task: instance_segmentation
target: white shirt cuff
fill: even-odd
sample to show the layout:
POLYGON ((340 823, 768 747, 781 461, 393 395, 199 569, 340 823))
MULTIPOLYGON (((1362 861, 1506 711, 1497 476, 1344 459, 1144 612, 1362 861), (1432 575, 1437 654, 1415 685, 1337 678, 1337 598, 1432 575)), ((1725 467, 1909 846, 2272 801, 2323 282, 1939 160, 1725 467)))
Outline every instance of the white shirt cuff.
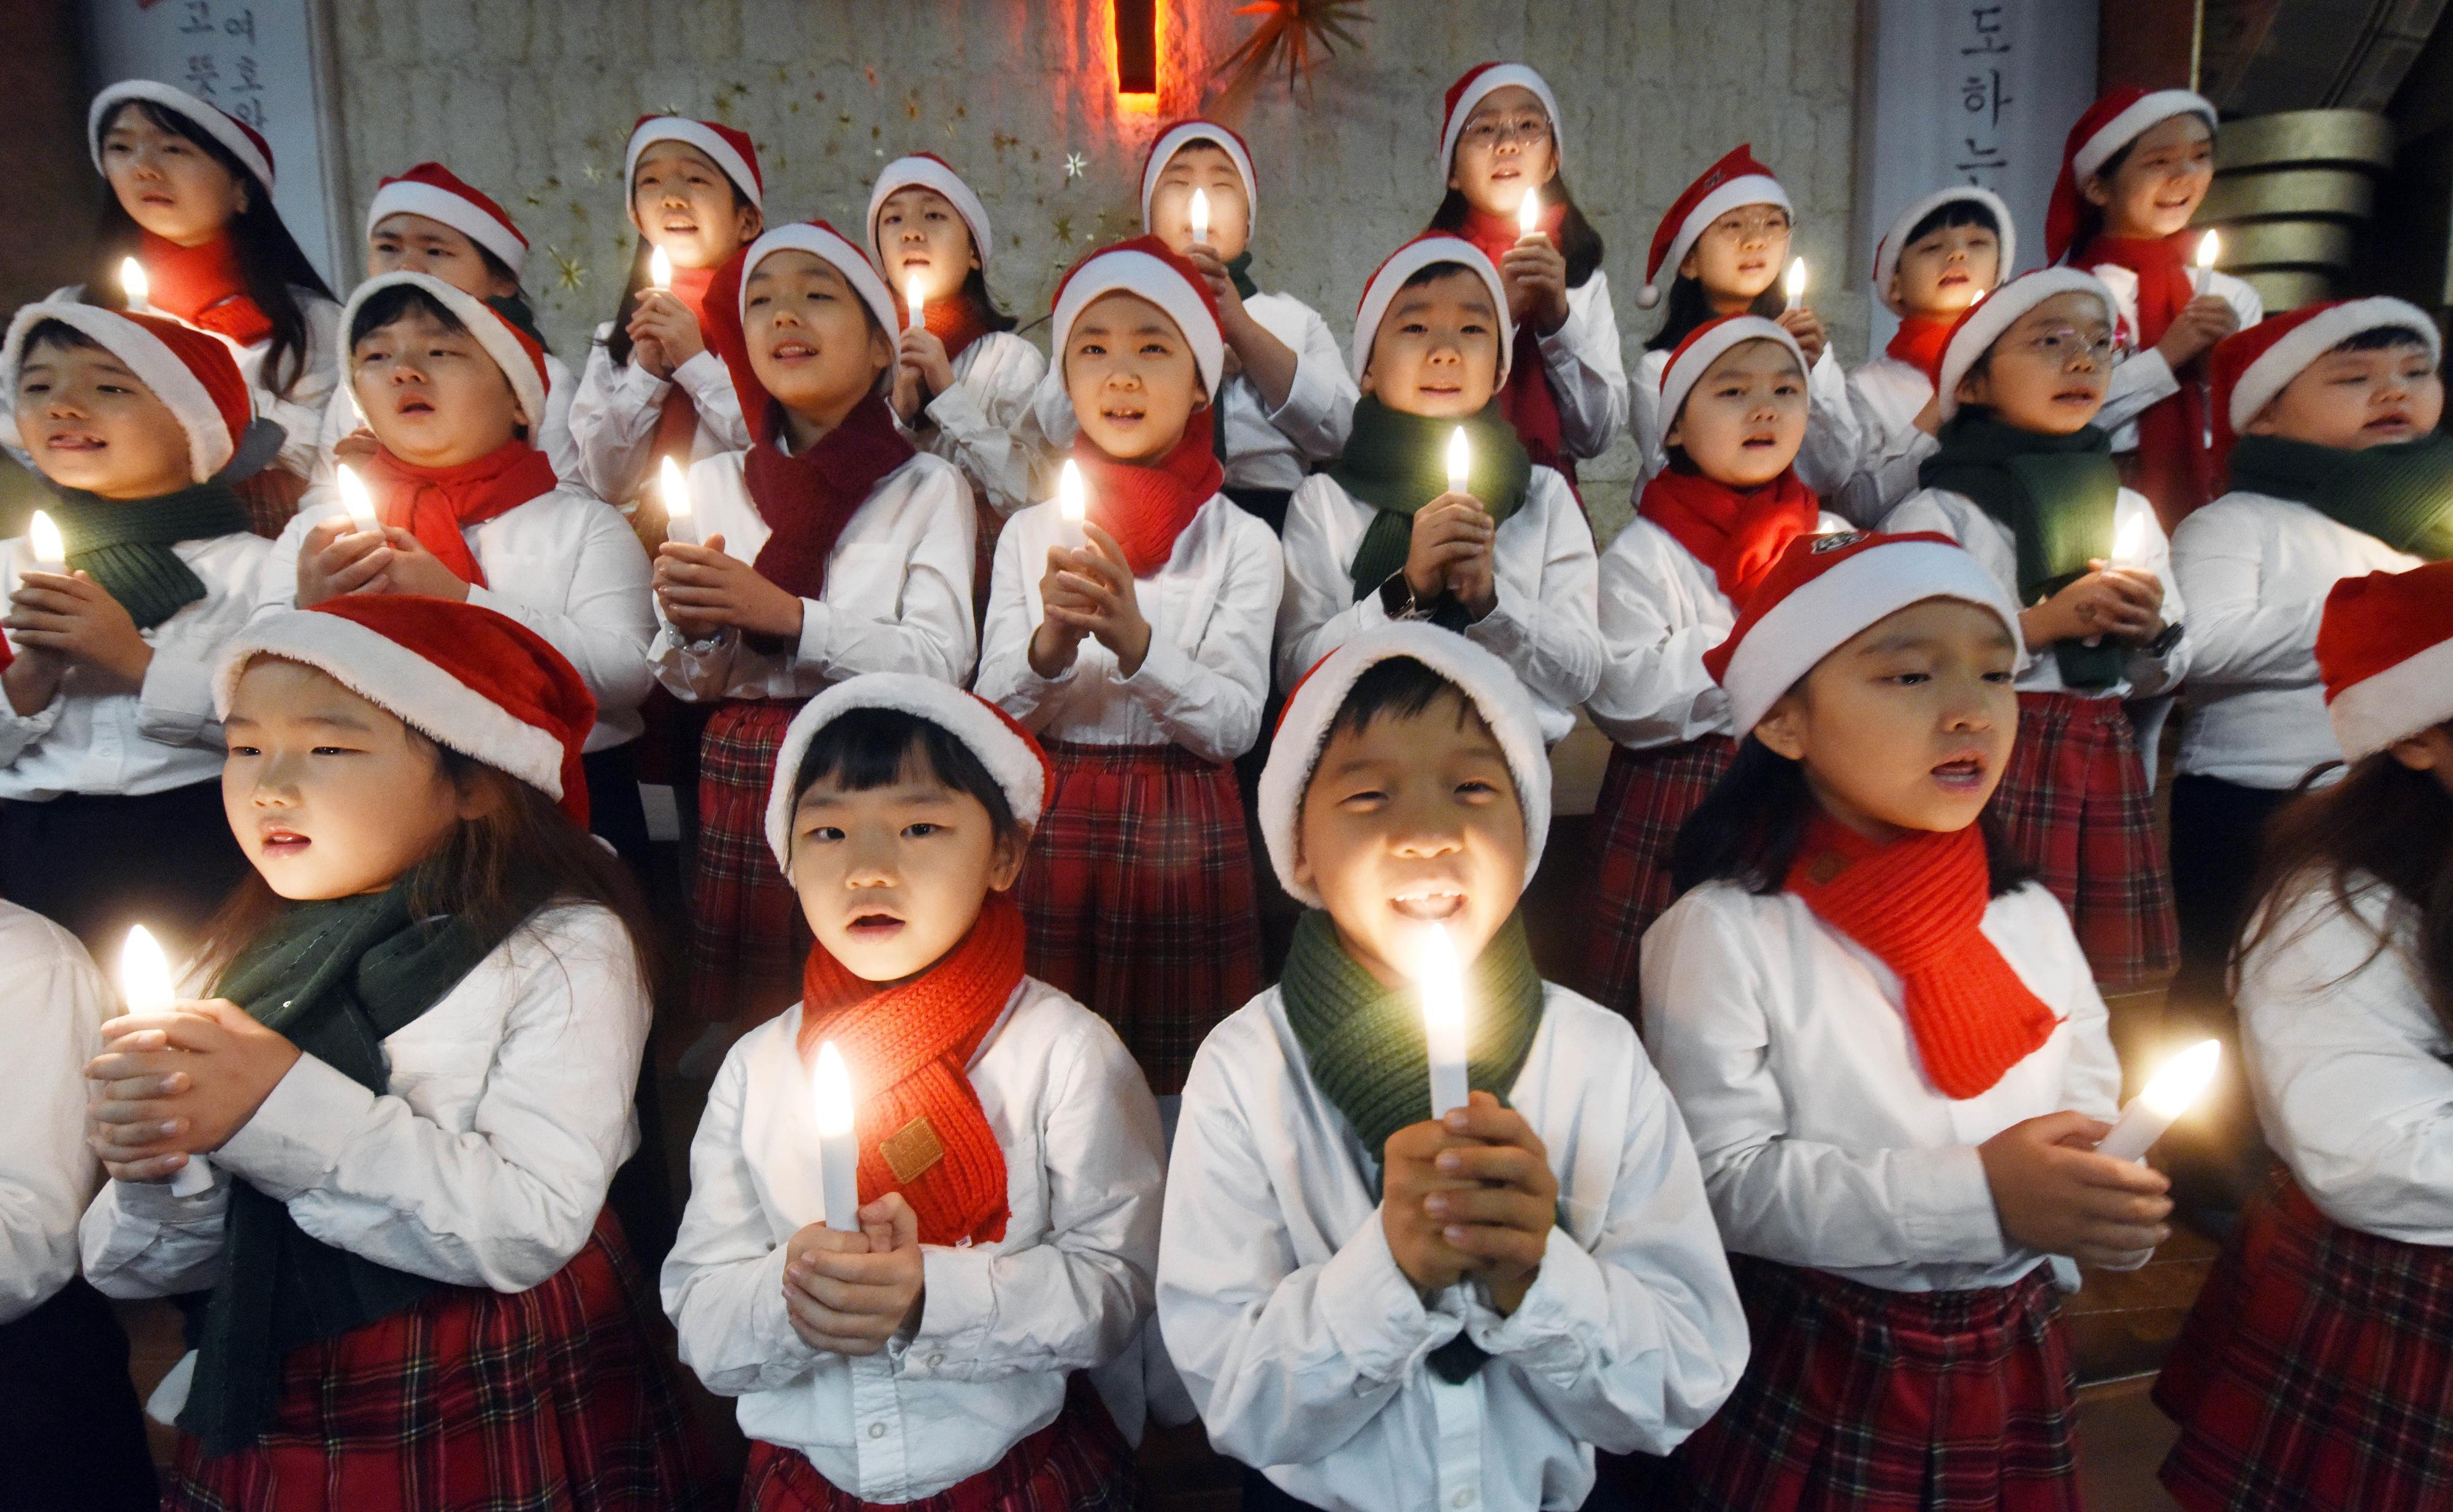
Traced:
POLYGON ((338 1164, 347 1139, 371 1113, 378 1095, 314 1056, 302 1054, 252 1116, 210 1159, 248 1178, 260 1190, 283 1203, 319 1186, 338 1164))
POLYGON ((1360 1377, 1377 1383, 1394 1382, 1408 1373, 1424 1354, 1451 1339, 1463 1324, 1455 1316, 1426 1310, 1413 1284, 1397 1265, 1387 1245, 1383 1219, 1376 1208, 1360 1230, 1323 1265, 1316 1283, 1316 1303, 1323 1325, 1360 1377))

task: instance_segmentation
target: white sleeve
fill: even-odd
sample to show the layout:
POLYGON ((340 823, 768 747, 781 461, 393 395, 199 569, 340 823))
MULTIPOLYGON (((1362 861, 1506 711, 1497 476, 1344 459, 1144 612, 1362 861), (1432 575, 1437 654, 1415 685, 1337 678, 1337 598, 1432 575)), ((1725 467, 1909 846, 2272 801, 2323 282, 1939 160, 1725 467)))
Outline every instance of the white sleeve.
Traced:
MULTIPOLYGON (((329 299, 295 289, 306 319, 306 343, 298 376, 284 394, 272 392, 268 383, 255 390, 259 416, 280 425, 286 434, 275 466, 304 480, 313 478, 319 458, 319 441, 326 411, 338 388, 341 365, 337 349, 341 307, 329 299)), ((269 379, 272 374, 259 368, 259 376, 269 379)))
POLYGON ((577 445, 571 430, 569 415, 577 385, 575 377, 561 360, 548 352, 546 361, 548 383, 546 414, 541 425, 532 433, 535 446, 546 454, 558 478, 576 487, 587 487, 577 445))
POLYGON ((673 379, 689 395, 697 415, 698 428, 712 439, 714 452, 745 451, 754 442, 728 368, 710 348, 689 358, 674 370, 673 379))
POLYGON ((169 746, 190 746, 219 750, 225 740, 213 705, 211 680, 223 647, 250 618, 260 590, 262 567, 269 552, 246 536, 247 549, 227 554, 215 548, 215 561, 204 566, 209 597, 181 609, 146 635, 153 652, 138 687, 138 729, 146 738, 169 746), (227 565, 239 570, 228 581, 216 581, 226 557, 227 565))
POLYGON ((1347 560, 1335 549, 1328 533, 1330 513, 1351 507, 1342 490, 1326 476, 1314 475, 1297 487, 1289 501, 1282 540, 1285 579, 1275 631, 1277 686, 1287 688, 1325 655, 1357 634, 1388 621, 1376 588, 1356 597, 1347 560))
POLYGON ((1893 426, 1858 374, 1849 377, 1849 393, 1860 439, 1855 469, 1825 500, 1827 507, 1856 527, 1871 527, 1887 509, 1918 487, 1921 466, 1939 449, 1938 439, 1910 423, 1893 426))
POLYGON ((2322 616, 2323 595, 2289 592, 2266 582, 2263 536, 2246 511, 2226 507, 2197 510, 2174 532, 2172 547, 2175 577, 2189 605, 2186 638, 2192 647, 2191 676, 2204 684, 2250 685, 2284 677, 2305 678, 2322 616))
POLYGON ((1636 488, 1639 496, 1643 483, 1661 470, 1663 424, 1658 411, 1659 388, 1669 353, 1645 350, 1641 354, 1630 390, 1630 429, 1638 449, 1636 488))
MULTIPOLYGON (((937 461, 917 483, 900 507, 923 514, 921 527, 909 537, 910 549, 899 565, 901 587, 889 614, 872 618, 825 599, 806 599, 797 659, 831 682, 869 672, 907 672, 931 677, 959 687, 969 684, 978 653, 971 590, 975 569, 977 520, 967 481, 953 467, 937 461)), ((848 546, 838 548, 838 567, 848 546)))
POLYGON ((1799 479, 1824 496, 1837 496, 1845 483, 1856 472, 1865 443, 1846 374, 1833 348, 1828 343, 1807 374, 1809 407, 1806 430, 1794 467, 1799 479))
POLYGON ((1233 762, 1258 739, 1262 709, 1270 683, 1270 644, 1285 579, 1280 542, 1258 520, 1236 509, 1232 528, 1222 533, 1218 546, 1228 554, 1219 589, 1195 645, 1188 651, 1170 638, 1153 634, 1140 668, 1115 685, 1138 702, 1165 728, 1171 742, 1208 761, 1233 762))
POLYGON ((1301 328, 1297 341, 1288 342, 1298 361, 1284 405, 1262 411, 1267 422, 1288 439, 1307 461, 1322 464, 1342 454, 1351 429, 1353 410, 1360 396, 1346 359, 1325 321, 1307 307, 1301 307, 1301 328))
POLYGON ((1497 576, 1497 602, 1487 616, 1466 627, 1466 637, 1507 662, 1529 691, 1549 704, 1572 709, 1590 696, 1601 675, 1603 652, 1597 614, 1597 559, 1591 530, 1563 477, 1548 468, 1536 468, 1528 487, 1527 509, 1533 506, 1532 491, 1542 494, 1543 557, 1537 596, 1529 603, 1512 593, 1504 575, 1497 576))
POLYGON ((2180 392, 2180 384, 2168 364, 2157 348, 2150 347, 2130 351, 2113 369, 2104 404, 2093 423, 2109 433, 2118 433, 2154 405, 2180 392))
POLYGON ((1025 531, 1018 522, 1009 522, 994 546, 990 593, 982 634, 982 650, 974 690, 978 696, 1001 708, 1027 728, 1037 730, 1046 721, 1047 704, 1076 672, 1069 665, 1056 679, 1041 679, 1028 662, 1029 646, 1037 627, 1025 573, 1045 570, 1045 556, 1026 565, 1021 545, 1025 531))
MULTIPOLYGON (((2153 572, 2164 588, 2161 617, 2166 625, 2182 625, 2189 618, 2173 565, 2170 543, 2150 504, 2141 495, 2124 488, 2121 500, 2143 519, 2147 536, 2141 565, 2153 572)), ((2141 647, 2133 648, 2124 662, 2124 675, 2130 686, 2129 698, 2145 699, 2175 693, 2189 673, 2194 653, 2189 633, 2185 633, 2160 658, 2141 647)))
POLYGON ((568 578, 558 608, 542 608, 523 598, 514 581, 469 586, 467 602, 513 617, 538 633, 573 664, 602 709, 628 710, 639 706, 654 684, 647 654, 657 628, 648 558, 627 521, 610 506, 591 499, 571 512, 580 523, 568 560, 548 564, 557 578, 568 578))
POLYGON ((1629 388, 1606 274, 1597 268, 1584 285, 1567 290, 1568 317, 1558 329, 1536 338, 1546 375, 1558 404, 1562 428, 1562 449, 1570 457, 1592 458, 1604 452, 1629 417, 1629 388))
POLYGON ((664 398, 671 386, 636 361, 617 368, 605 343, 611 326, 599 328, 567 410, 571 444, 577 457, 577 480, 600 498, 618 501, 629 496, 644 474, 664 398))
POLYGON ((1029 459, 1014 429, 1046 371, 1045 358, 1027 341, 1007 334, 982 338, 984 348, 961 379, 927 404, 925 414, 952 453, 951 460, 985 488, 984 505, 1005 517, 1036 498, 1031 487, 1029 459))
POLYGON ((10 961, 7 1015, 12 1069, 10 1096, 0 1100, 0 1326, 14 1322, 49 1299, 79 1272, 79 1219, 101 1182, 100 1164, 84 1142, 88 1061, 100 1049, 100 1025, 115 1009, 112 994, 79 944, 49 923, 20 917, 8 930, 15 941, 42 945, 10 961))
POLYGON ((1695 739, 1717 731, 1727 718, 1728 696, 1705 667, 1703 658, 1726 633, 1703 624, 1683 622, 1671 613, 1666 586, 1645 557, 1655 554, 1657 531, 1630 521, 1603 555, 1598 567, 1598 624, 1603 648, 1601 673, 1586 707, 1595 724, 1615 742, 1641 750, 1695 739))
POLYGON ((122 1299, 162 1298, 209 1289, 217 1283, 225 1242, 230 1176, 217 1166, 210 1166, 211 1186, 191 1198, 175 1195, 168 1183, 107 1182, 84 1215, 78 1229, 82 1262, 88 1281, 106 1295, 122 1299))

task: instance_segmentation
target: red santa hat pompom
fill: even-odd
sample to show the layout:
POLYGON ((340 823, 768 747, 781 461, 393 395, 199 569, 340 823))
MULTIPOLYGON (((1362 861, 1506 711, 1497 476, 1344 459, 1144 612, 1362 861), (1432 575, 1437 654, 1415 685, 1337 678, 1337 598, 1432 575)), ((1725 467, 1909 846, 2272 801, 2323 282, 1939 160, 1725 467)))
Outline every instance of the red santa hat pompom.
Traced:
POLYGON ((1646 309, 1659 305, 1692 245, 1717 218, 1747 205, 1769 204, 1793 211, 1789 198, 1769 169, 1752 157, 1749 144, 1742 144, 1710 167, 1680 194, 1658 225, 1646 262, 1646 284, 1638 290, 1636 303, 1646 309))
POLYGON ((788 881, 791 876, 791 818, 799 797, 798 772, 816 735, 841 716, 855 709, 873 708, 902 712, 946 729, 973 753, 1000 788, 1016 822, 1027 831, 1036 826, 1054 780, 1052 764, 1039 742, 1002 709, 976 695, 933 678, 907 673, 874 673, 856 676, 831 686, 795 714, 778 748, 766 814, 766 838, 788 881))
POLYGON ((507 211, 493 199, 465 182, 438 162, 421 162, 397 175, 382 179, 366 214, 365 229, 369 239, 382 221, 403 212, 422 216, 456 229, 501 261, 516 280, 523 277, 529 244, 507 211))
POLYGON ((2217 456, 2224 455, 2248 425, 2305 368, 2338 345, 2372 330, 2405 329, 2428 351, 2431 361, 2442 362, 2441 334, 2434 321, 2417 307, 2400 299, 2382 296, 2317 304, 2271 316, 2221 342, 2207 358, 2217 456))
POLYGON ((1557 156, 1564 159, 1565 148, 1560 109, 1554 93, 1539 72, 1526 64, 1493 62, 1475 65, 1451 84, 1445 97, 1439 163, 1443 180, 1451 169, 1458 141, 1476 106, 1490 94, 1506 87, 1521 87, 1535 94, 1548 118, 1557 156))
POLYGON ((172 86, 150 80, 129 80, 110 85, 97 94, 90 106, 88 128, 90 152, 97 171, 106 173, 103 149, 104 137, 119 107, 137 100, 166 109, 193 124, 234 156, 269 191, 275 184, 273 152, 263 135, 252 127, 214 106, 172 86))
POLYGON ((162 316, 113 310, 74 302, 44 302, 22 307, 10 322, 0 354, 0 385, 10 405, 16 404, 28 337, 38 325, 53 320, 71 328, 110 352, 173 413, 188 437, 191 481, 205 483, 230 463, 252 420, 250 393, 226 341, 162 316))
POLYGON ((2152 128, 2175 116, 2192 114, 2202 117, 2212 130, 2219 119, 2215 107, 2204 97, 2186 90, 2146 90, 2127 85, 2102 97, 2084 111, 2067 134, 2064 161, 2048 202, 2045 234, 2046 261, 2057 264, 2084 239, 2101 215, 2084 197, 2084 186, 2116 154, 2152 128))
POLYGON ((1982 208, 1993 220, 1998 241, 1997 282, 2009 280, 2015 267, 2016 242, 2014 220, 2006 202, 1991 190, 1973 185, 1954 185, 1928 193, 1905 208, 1892 222, 1876 248, 1872 279, 1877 297, 1896 313, 1901 309, 1890 289, 1900 258, 1917 226, 1927 218, 1952 205, 1965 204, 1982 208))
POLYGON ((673 115, 644 115, 639 117, 625 148, 624 180, 627 193, 635 177, 637 164, 648 147, 659 142, 671 141, 687 144, 707 154, 752 205, 763 207, 763 184, 754 143, 747 133, 718 123, 673 115))
POLYGON ((1051 324, 1052 372, 1061 376, 1072 327, 1092 302, 1109 292, 1127 292, 1155 304, 1176 323, 1192 348, 1206 390, 1213 398, 1220 392, 1226 347, 1215 302, 1207 283, 1195 268, 1153 235, 1144 234, 1091 251, 1067 272, 1057 288, 1051 324))
POLYGON ((1146 231, 1150 229, 1150 205, 1162 172, 1176 154, 1187 147, 1201 142, 1220 148, 1232 162, 1242 182, 1249 210, 1247 229, 1257 221, 1257 179, 1247 143, 1236 132, 1218 123, 1197 119, 1179 122, 1166 129, 1153 143, 1146 158, 1141 179, 1140 205, 1146 231))
POLYGON ((1803 376, 1809 367, 1798 343, 1786 329, 1772 321, 1752 314, 1716 318, 1699 325, 1679 344, 1662 373, 1657 410, 1664 432, 1672 427, 1694 386, 1721 356, 1746 341, 1768 340, 1786 348, 1803 376))
POLYGON ((924 151, 896 159, 881 170, 873 186, 866 216, 869 254, 881 269, 888 264, 885 249, 879 237, 878 221, 887 199, 904 189, 922 188, 945 197, 966 224, 983 271, 987 268, 993 241, 989 217, 980 197, 949 164, 936 154, 924 151))
POLYGON ((373 297, 391 288, 416 288, 444 307, 479 341, 481 347, 503 371, 533 434, 545 416, 548 386, 544 348, 533 331, 513 323, 492 306, 442 280, 422 272, 397 271, 370 277, 350 293, 338 328, 341 369, 345 375, 353 372, 354 333, 360 312, 373 297))
POLYGON ((2118 320, 2118 308, 2108 288, 2091 273, 2069 268, 2046 268, 2014 278, 1963 311, 1950 328, 1936 379, 1940 416, 1947 421, 1958 409, 1957 388, 1972 368, 2017 320, 2045 301, 2066 293, 2085 293, 2101 303, 2107 325, 2118 320))
POLYGON ((1350 347, 1351 370, 1358 381, 1367 367, 1379 328, 1396 294, 1407 281, 1426 269, 1442 264, 1459 265, 1481 278, 1490 293, 1497 319, 1498 355, 1497 383, 1504 387, 1508 377, 1514 333, 1505 286, 1497 269, 1488 257, 1471 243, 1446 232, 1426 232, 1401 246, 1371 274, 1359 306, 1350 347))
POLYGON ((574 822, 585 827, 589 812, 581 753, 596 717, 596 703, 575 667, 541 635, 502 613, 462 602, 426 596, 349 594, 303 609, 276 610, 250 623, 225 646, 212 681, 216 716, 227 718, 237 684, 255 657, 269 656, 315 667, 445 747, 504 771, 552 797, 574 822))
POLYGON ((2353 763, 2453 719, 2453 560, 2397 573, 2381 572, 2340 580, 2326 598, 2315 649, 2330 718, 2346 760, 2353 763))

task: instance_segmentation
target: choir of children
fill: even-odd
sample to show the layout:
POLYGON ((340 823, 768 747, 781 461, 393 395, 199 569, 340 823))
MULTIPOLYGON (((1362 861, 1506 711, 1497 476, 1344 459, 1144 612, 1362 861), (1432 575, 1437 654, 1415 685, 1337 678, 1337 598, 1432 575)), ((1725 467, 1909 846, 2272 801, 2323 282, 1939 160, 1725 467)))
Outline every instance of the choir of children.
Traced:
POLYGON ((1350 337, 1253 276, 1258 172, 1243 137, 1202 119, 1159 129, 1138 184, 1144 234, 1088 252, 1056 288, 1044 353, 991 293, 988 209, 953 164, 922 151, 878 171, 857 239, 816 220, 768 227, 755 145, 717 122, 643 116, 623 153, 633 265, 577 379, 544 346, 520 288, 529 243, 499 203, 431 161, 382 180, 365 216, 367 280, 336 304, 279 221, 265 141, 204 101, 139 80, 95 97, 90 146, 113 194, 94 276, 14 316, 0 371, 47 527, 0 547, 0 935, 23 1084, 0 1123, 0 1502, 35 1508, 154 1504, 115 1298, 177 1298, 191 1349, 149 1406, 178 1429, 167 1507, 695 1508, 730 1499, 675 1382, 653 1295, 606 1196, 642 1135, 632 1108, 660 956, 633 880, 655 870, 633 754, 652 689, 686 704, 688 995, 712 1081, 661 1294, 680 1355, 750 1440, 743 1507, 1005 1512, 1142 1505, 1131 1441, 1178 1382, 1254 1508, 2075 1507, 2074 1368, 2058 1300, 2087 1266, 2135 1266, 2168 1234, 2165 1177, 2103 1149, 2121 1088, 2101 988, 2235 976, 2244 1070, 2283 1171, 2236 1232, 2157 1395, 2184 1431, 2163 1474, 2188 1507, 2436 1506, 2453 1402, 2442 1121, 2452 1015, 2453 497, 2436 324, 2390 298, 2262 315, 2247 285, 2187 267, 2216 113, 2191 92, 2117 90, 2074 126, 2044 238, 2055 268, 2019 277, 2007 205, 1956 186, 1903 209, 1873 253, 1899 335, 1853 375, 1792 290, 1789 196, 1744 146, 1695 179, 1659 223, 1640 304, 1667 304, 1630 394, 1598 236, 1567 188, 1560 102, 1531 68, 1474 68, 1446 91, 1431 222, 1365 280, 1350 337), (1611 739, 1575 991, 1542 980, 1521 905, 1552 831, 1550 755, 1584 712, 1611 739), (1634 521, 1598 551, 1574 471, 1631 424, 1642 465, 1634 521), (92 962, 144 922, 174 944, 176 992, 121 1017, 92 962), (1267 861, 1303 913, 1271 985, 1239 759, 1251 758, 1267 861), (2157 734, 2185 697, 2168 862, 2153 805, 2157 734), (666 471, 662 529, 620 514, 666 471))

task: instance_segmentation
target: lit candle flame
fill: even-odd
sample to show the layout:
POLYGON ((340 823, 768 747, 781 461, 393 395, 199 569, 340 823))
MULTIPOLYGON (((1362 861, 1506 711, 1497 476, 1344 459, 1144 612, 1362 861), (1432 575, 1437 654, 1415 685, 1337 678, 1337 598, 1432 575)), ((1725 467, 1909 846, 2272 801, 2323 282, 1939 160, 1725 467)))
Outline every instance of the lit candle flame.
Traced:
POLYGON ((925 324, 923 289, 919 274, 913 273, 907 278, 906 290, 907 319, 907 328, 914 329, 924 328, 925 324))
POLYGON ((671 456, 668 455, 660 460, 660 492, 668 523, 688 519, 691 516, 691 501, 685 474, 671 456))
POLYGON ((2133 507, 2124 507, 2116 528, 2112 550, 2112 560, 2116 566, 2138 566, 2143 558, 2145 543, 2145 520, 2144 511, 2133 507))
POLYGON ((124 257, 120 269, 120 280, 126 301, 131 306, 149 303, 150 282, 143 267, 135 256, 124 257))
POLYGON ((852 1133, 854 1125, 854 1104, 848 1065, 832 1040, 823 1042, 815 1058, 811 1081, 813 1124, 821 1137, 839 1137, 852 1133))
POLYGON ((2209 1086, 2221 1064, 2221 1042, 2209 1038, 2172 1057, 2148 1083, 2140 1095, 2149 1107, 2164 1119, 2175 1119, 2189 1109, 2209 1086))
POLYGON ((1068 458, 1063 465, 1058 485, 1059 515, 1067 522, 1078 525, 1087 520, 1087 491, 1083 477, 1076 462, 1068 458))
POLYGON ((37 509, 32 514, 29 525, 28 541, 37 563, 64 564, 67 552, 61 532, 46 511, 37 509))
POLYGON ((2215 267, 2220 254, 2221 246, 2219 233, 2210 229, 2202 237, 2197 253, 2197 265, 2200 269, 2211 270, 2215 267))
POLYGON ((1788 308, 1795 308, 1801 305, 1806 287, 1806 268, 1805 259, 1801 256, 1793 259, 1785 276, 1785 290, 1788 308))
POLYGON ((648 266, 649 288, 659 290, 668 290, 671 285, 673 272, 670 257, 663 248, 657 247, 651 249, 648 266))
POLYGON ((1188 209, 1188 217, 1192 239, 1197 244, 1207 245, 1209 240, 1210 216, 1208 200, 1205 189, 1197 188, 1193 190, 1188 209))
POLYGON ((144 925, 131 926, 124 943, 120 964, 120 987, 129 1012, 136 1014, 158 1014, 169 1010, 176 999, 170 965, 163 949, 144 925))
POLYGON ((1471 458, 1470 444, 1466 428, 1459 426, 1453 431, 1446 448, 1446 459, 1448 491, 1452 493, 1464 493, 1467 487, 1471 458))
POLYGON ((377 512, 367 486, 352 468, 343 463, 335 468, 337 488, 342 502, 352 522, 362 528, 373 527, 377 521, 377 512))
POLYGON ((1463 989, 1463 975, 1452 940, 1445 927, 1434 924, 1425 931, 1425 941, 1417 965, 1416 978, 1425 1025, 1432 1118, 1439 1118, 1468 1102, 1466 1013, 1463 989))
POLYGON ((1527 187, 1520 202, 1519 211, 1520 236, 1530 236, 1540 229, 1539 223, 1542 210, 1541 198, 1537 188, 1527 187))

